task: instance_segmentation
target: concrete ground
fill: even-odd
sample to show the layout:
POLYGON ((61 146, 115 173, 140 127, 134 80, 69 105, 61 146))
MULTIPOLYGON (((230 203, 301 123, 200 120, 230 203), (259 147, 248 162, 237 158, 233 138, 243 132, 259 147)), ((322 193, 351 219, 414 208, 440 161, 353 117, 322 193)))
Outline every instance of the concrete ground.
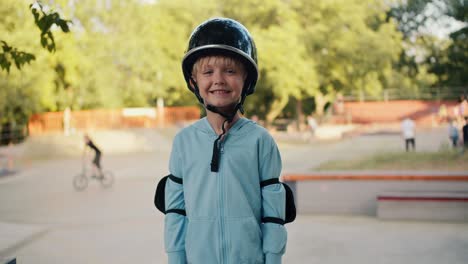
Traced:
MULTIPOLYGON (((167 263, 163 247, 163 216, 154 208, 153 201, 155 187, 159 178, 167 173, 168 147, 128 154, 109 154, 104 156, 103 165, 114 172, 116 179, 114 186, 108 189, 101 188, 98 182, 92 181, 86 190, 77 193, 72 186, 72 179, 81 169, 80 157, 40 159, 22 167, 14 174, 0 178, 0 263, 16 256, 18 263, 167 263)), ((416 263, 433 264, 445 263, 456 264, 468 263, 468 223, 405 221, 383 221, 371 216, 345 215, 335 216, 316 214, 300 214, 295 222, 287 225, 288 233, 288 244, 283 263, 351 264, 356 263, 416 263)), ((330 159, 351 158, 357 155, 368 155, 381 151, 402 149, 401 139, 395 134, 357 136, 339 141, 302 144, 279 142, 285 170, 302 172, 330 159)), ((437 150, 446 139, 445 129, 420 132, 417 141, 418 149, 437 150)), ((170 138, 157 136, 163 146, 169 146, 170 138)))

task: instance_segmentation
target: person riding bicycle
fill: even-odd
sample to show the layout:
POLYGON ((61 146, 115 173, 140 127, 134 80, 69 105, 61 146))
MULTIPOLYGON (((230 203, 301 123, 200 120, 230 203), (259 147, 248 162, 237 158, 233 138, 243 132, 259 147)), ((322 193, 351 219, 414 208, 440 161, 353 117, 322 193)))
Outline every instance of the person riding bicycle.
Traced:
POLYGON ((93 166, 93 172, 94 177, 102 178, 103 176, 101 167, 100 162, 101 157, 102 153, 100 149, 96 146, 87 133, 84 136, 85 146, 84 151, 86 151, 87 147, 88 147, 94 151, 95 153, 95 155, 93 161, 92 160, 93 166))

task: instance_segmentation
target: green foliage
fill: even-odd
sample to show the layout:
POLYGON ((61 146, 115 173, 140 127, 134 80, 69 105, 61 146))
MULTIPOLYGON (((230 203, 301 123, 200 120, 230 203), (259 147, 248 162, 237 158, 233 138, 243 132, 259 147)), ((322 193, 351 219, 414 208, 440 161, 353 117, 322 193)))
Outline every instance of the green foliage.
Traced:
MULTIPOLYGON (((467 76, 468 68, 468 26, 465 27, 451 34, 450 37, 453 42, 447 50, 448 61, 446 64, 446 71, 444 72, 448 78, 444 85, 450 85, 458 86, 462 85, 465 86, 468 82, 468 74, 467 76)), ((465 13, 464 22, 467 23, 468 21, 468 4, 465 8, 465 13)))
MULTIPOLYGON (((68 22, 67 20, 63 20, 57 12, 45 13, 43 5, 39 2, 29 5, 37 27, 41 30, 40 38, 42 47, 47 49, 50 52, 55 51, 55 43, 51 28, 55 25, 59 26, 63 32, 69 32, 68 22)), ((1 40, 2 46, 2 53, 0 53, 0 68, 8 72, 9 74, 12 61, 18 70, 25 64, 35 60, 34 54, 18 50, 16 47, 9 46, 5 40, 1 40)), ((14 8, 5 4, 5 8, 2 13, 7 15, 7 11, 14 8)), ((7 28, 15 26, 7 17, 4 22, 8 22, 11 24, 6 24, 7 28)))
POLYGON ((304 1, 294 1, 293 8, 298 15, 301 31, 300 39, 305 42, 307 59, 315 65, 318 87, 313 93, 319 115, 324 109, 326 104, 332 103, 338 93, 365 92, 376 94, 380 93, 387 83, 391 81, 393 70, 392 66, 402 48, 400 35, 393 22, 385 20, 385 13, 388 8, 380 1, 335 0, 331 1, 304 1))
POLYGON ((24 64, 29 63, 36 58, 33 54, 21 51, 14 47, 9 46, 5 41, 0 41, 2 44, 2 53, 0 53, 0 67, 8 72, 10 71, 10 67, 13 60, 17 69, 21 69, 21 68, 24 64))
POLYGON ((40 36, 41 42, 42 47, 47 49, 50 53, 51 52, 55 51, 55 42, 54 37, 51 31, 52 26, 56 25, 61 28, 62 32, 69 32, 68 23, 71 21, 63 20, 57 12, 45 13, 43 5, 39 2, 34 3, 29 6, 34 17, 35 23, 41 32, 40 36))
POLYGON ((424 82, 423 89, 429 86, 442 87, 449 87, 452 91, 447 92, 452 95, 451 99, 457 98, 460 88, 465 87, 468 80, 467 74, 468 70, 468 0, 433 0, 429 1, 413 0, 407 1, 394 1, 395 4, 389 12, 389 16, 395 19, 398 23, 399 29, 404 33, 406 46, 408 51, 413 51, 413 54, 409 53, 403 54, 408 58, 402 58, 397 67, 401 68, 410 67, 412 72, 408 77, 417 80, 413 83, 421 88, 421 81, 429 78, 431 81, 424 82), (456 31, 451 33, 447 39, 438 39, 432 36, 428 33, 427 29, 435 26, 446 27, 443 23, 451 19, 460 22, 460 28, 456 31), (416 57, 418 57, 419 63, 415 63, 416 57), (420 51, 414 55, 415 50, 420 51), (406 61, 412 61, 408 65, 406 61))
MULTIPOLYGON (((393 3, 392 4, 392 8, 388 11, 388 16, 394 18, 398 23, 398 28, 407 38, 414 34, 414 32, 421 28, 421 26, 428 22, 429 17, 424 14, 424 11, 427 5, 431 1, 423 0, 394 0, 389 2, 393 3)), ((440 4, 440 0, 435 3, 440 4)))
POLYGON ((5 68, 1 67, 5 70, 0 72, 0 125, 3 127, 8 127, 16 131, 22 130, 31 115, 48 109, 55 109, 55 94, 53 88, 53 78, 50 53, 44 52, 44 49, 39 45, 38 36, 30 33, 38 30, 34 22, 33 17, 27 7, 26 0, 23 5, 19 5, 17 0, 4 0, 0 6, 0 36, 9 38, 3 42, 3 54, 9 53, 5 56, 10 64, 15 63, 17 71, 14 67, 5 68), (21 47, 29 51, 21 53, 16 47, 21 47), (14 58, 15 52, 23 55, 14 58), (25 63, 29 63, 29 67, 22 67, 25 63), (5 49, 6 45, 10 48, 5 49), (18 24, 16 21, 22 21, 18 24))
MULTIPOLYGON (((260 75, 256 93, 248 98, 245 106, 248 116, 255 114, 271 122, 284 112, 285 106, 293 110, 295 102, 304 102, 307 113, 314 110, 321 115, 324 108, 333 101, 338 93, 364 92, 379 95, 384 88, 398 88, 408 94, 417 93, 437 81, 446 83, 465 78, 463 74, 467 43, 462 33, 452 38, 453 42, 443 45, 430 38, 419 38, 415 45, 426 52, 427 58, 434 57, 436 62, 417 60, 415 56, 407 56, 407 33, 401 28, 406 12, 422 13, 424 1, 409 1, 405 7, 401 1, 361 0, 299 0, 295 1, 273 0, 211 0, 195 2, 188 0, 163 0, 147 3, 138 0, 118 1, 83 0, 79 1, 55 0, 53 6, 37 3, 31 5, 31 0, 3 0, 0 6, 0 35, 9 37, 2 41, 4 51, 0 55, 1 72, 0 91, 0 115, 3 120, 27 116, 34 112, 63 110, 67 107, 77 109, 155 106, 158 98, 163 98, 166 105, 193 105, 198 102, 187 88, 183 78, 180 65, 190 33, 196 25, 213 16, 224 16, 236 19, 248 27, 257 44, 260 75), (37 35, 31 33, 39 27, 41 41, 37 42, 37 35), (13 70, 13 62, 21 72, 13 70), (57 30, 70 34, 55 34, 57 30), (29 67, 21 67, 28 62, 29 67), (43 49, 50 51, 44 54, 43 49)), ((454 17, 460 17, 459 9, 450 9, 454 17)))

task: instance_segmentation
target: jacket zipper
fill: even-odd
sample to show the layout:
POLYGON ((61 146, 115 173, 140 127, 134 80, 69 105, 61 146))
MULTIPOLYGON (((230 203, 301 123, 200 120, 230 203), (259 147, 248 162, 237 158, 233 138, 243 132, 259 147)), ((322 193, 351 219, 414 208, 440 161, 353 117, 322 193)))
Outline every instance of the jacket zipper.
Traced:
MULTIPOLYGON (((219 202, 220 200, 219 207, 219 216, 220 226, 221 248, 221 264, 225 263, 226 261, 226 251, 225 253, 226 247, 225 231, 224 214, 224 180, 220 171, 218 171, 217 175, 219 179, 219 202)), ((223 154, 224 150, 224 138, 223 140, 219 142, 219 144, 220 154, 223 154)), ((221 159, 221 155, 220 156, 220 161, 221 159)))

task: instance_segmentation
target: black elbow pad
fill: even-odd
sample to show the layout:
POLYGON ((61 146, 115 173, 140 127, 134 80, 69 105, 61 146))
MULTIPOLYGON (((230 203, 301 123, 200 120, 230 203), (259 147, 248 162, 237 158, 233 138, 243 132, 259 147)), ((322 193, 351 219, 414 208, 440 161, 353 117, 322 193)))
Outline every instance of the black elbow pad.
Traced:
POLYGON ((285 218, 284 220, 279 218, 273 217, 264 216, 261 221, 265 223, 267 222, 271 222, 284 225, 284 224, 289 223, 294 221, 296 217, 296 208, 295 204, 293 191, 291 189, 288 185, 282 182, 280 182, 278 178, 274 178, 272 179, 266 180, 261 182, 261 186, 262 188, 269 185, 273 184, 277 184, 279 183, 283 185, 285 189, 286 198, 285 205, 286 212, 285 213, 285 218))
POLYGON ((166 211, 165 204, 165 193, 166 183, 168 179, 169 179, 179 184, 183 184, 183 182, 182 178, 179 178, 171 174, 164 177, 158 182, 155 195, 154 202, 155 205, 157 209, 161 212, 165 214, 170 213, 177 213, 185 216, 186 214, 185 210, 181 209, 167 209, 166 211))

